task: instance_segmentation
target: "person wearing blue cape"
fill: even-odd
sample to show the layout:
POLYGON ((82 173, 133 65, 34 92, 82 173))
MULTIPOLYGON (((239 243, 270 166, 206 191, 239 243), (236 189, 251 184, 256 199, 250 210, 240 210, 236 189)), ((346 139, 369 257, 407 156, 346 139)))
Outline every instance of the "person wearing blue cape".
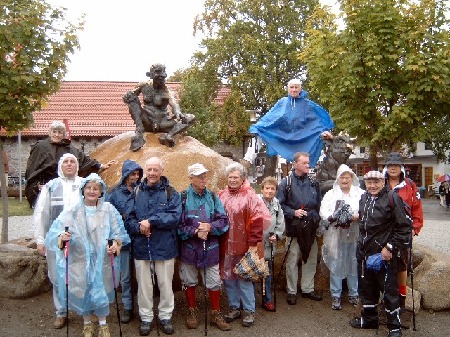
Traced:
MULTIPOLYGON (((90 315, 95 314, 99 320, 98 337, 110 337, 109 329, 105 319, 109 314, 109 304, 114 300, 115 290, 110 254, 119 255, 121 246, 131 241, 125 229, 122 217, 113 205, 104 201, 107 187, 99 175, 92 173, 82 181, 80 189, 80 201, 74 206, 64 210, 53 223, 44 241, 47 250, 56 255, 56 268, 52 268, 49 277, 53 284, 57 284, 61 303, 67 303, 69 309, 82 316, 84 321, 83 337, 93 337, 93 328, 90 315), (66 302, 66 292, 68 292, 68 302, 66 302), (66 262, 69 266, 66 271, 66 262)), ((119 260, 116 256, 115 266, 119 266, 119 260)))
MULTIPOLYGON (((334 128, 334 124, 329 114, 323 107, 307 98, 308 94, 303 90, 299 79, 293 79, 288 82, 288 96, 282 98, 262 117, 255 124, 250 127, 249 132, 252 134, 257 134, 265 143, 267 147, 266 152, 268 156, 280 155, 283 158, 292 162, 295 153, 300 151, 309 153, 311 167, 315 166, 319 158, 324 145, 322 138, 331 138, 332 136, 329 131, 334 128)), ((246 154, 245 160, 253 162, 246 154)))

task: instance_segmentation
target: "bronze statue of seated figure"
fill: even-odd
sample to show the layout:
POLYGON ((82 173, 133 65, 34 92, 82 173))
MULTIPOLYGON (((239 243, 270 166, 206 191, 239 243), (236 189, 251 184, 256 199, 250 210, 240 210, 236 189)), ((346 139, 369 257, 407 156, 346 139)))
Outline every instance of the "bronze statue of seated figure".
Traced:
POLYGON ((154 64, 146 74, 152 80, 139 83, 134 90, 127 92, 123 97, 123 101, 128 105, 130 114, 136 126, 136 132, 131 142, 130 150, 136 151, 145 144, 144 132, 164 133, 157 138, 161 144, 171 147, 175 145, 174 137, 175 135, 188 129, 195 122, 195 116, 191 114, 185 114, 181 113, 180 109, 172 93, 166 85, 165 82, 167 76, 164 65, 160 64, 154 64), (139 99, 139 94, 142 94, 142 105, 139 99), (170 107, 171 111, 167 108, 170 107))

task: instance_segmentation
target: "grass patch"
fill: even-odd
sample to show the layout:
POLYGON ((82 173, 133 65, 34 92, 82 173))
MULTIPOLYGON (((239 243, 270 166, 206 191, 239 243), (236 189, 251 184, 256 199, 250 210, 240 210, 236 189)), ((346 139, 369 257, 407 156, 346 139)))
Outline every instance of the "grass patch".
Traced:
MULTIPOLYGON (((18 198, 8 198, 8 216, 28 216, 33 214, 33 209, 29 207, 29 205, 26 198, 24 196, 21 203, 18 198)), ((3 217, 3 206, 0 206, 0 213, 3 217)))

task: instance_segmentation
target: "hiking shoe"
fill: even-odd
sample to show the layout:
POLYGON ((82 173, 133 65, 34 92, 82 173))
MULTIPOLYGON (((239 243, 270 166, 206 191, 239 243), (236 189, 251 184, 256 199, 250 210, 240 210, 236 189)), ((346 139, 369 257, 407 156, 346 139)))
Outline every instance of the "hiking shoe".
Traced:
POLYGON ((355 307, 357 307, 359 302, 359 297, 357 296, 349 296, 348 298, 348 302, 354 306, 355 307))
POLYGON ((101 325, 99 326, 98 337, 110 337, 110 334, 108 325, 101 325))
POLYGON ((236 308, 233 308, 225 315, 224 316, 225 321, 228 323, 232 322, 232 321, 241 317, 241 314, 240 309, 236 308))
POLYGON ((388 334, 388 337, 402 337, 402 333, 401 329, 393 329, 395 330, 390 330, 388 334))
POLYGON ((53 326, 55 329, 59 329, 63 328, 66 324, 67 322, 67 318, 65 317, 57 316, 53 324, 53 326))
POLYGON ((134 311, 125 309, 124 310, 121 317, 121 322, 125 324, 129 323, 132 320, 133 312, 134 311))
POLYGON ((164 333, 169 335, 174 333, 174 328, 171 319, 160 319, 161 328, 164 333))
POLYGON ((267 311, 273 312, 276 311, 275 308, 275 306, 273 302, 265 302, 267 303, 263 303, 263 308, 267 311))
POLYGON ((219 330, 223 331, 227 331, 231 330, 231 326, 225 321, 220 311, 216 310, 212 310, 211 313, 210 321, 210 325, 215 325, 219 330))
POLYGON ((287 297, 287 303, 290 305, 296 305, 297 303, 297 294, 288 294, 287 297))
POLYGON ((249 327, 253 325, 255 320, 255 313, 253 312, 248 311, 244 311, 244 316, 242 320, 242 326, 247 327, 249 327))
POLYGON ((354 328, 359 329, 378 329, 378 322, 373 322, 369 324, 367 322, 366 323, 362 317, 356 317, 351 320, 350 320, 349 324, 354 328))
POLYGON ((151 327, 151 322, 143 321, 142 321, 139 328, 139 332, 140 336, 147 336, 149 335, 152 328, 151 327))
POLYGON ((186 318, 186 327, 189 329, 197 329, 199 324, 197 316, 197 309, 195 308, 188 308, 188 314, 186 318))
POLYGON ((83 333, 83 337, 93 337, 93 329, 92 324, 86 324, 85 326, 84 324, 83 333))
POLYGON ((341 298, 339 297, 332 297, 332 309, 335 310, 340 310, 342 309, 341 304, 341 298))
POLYGON ((320 301, 322 300, 322 296, 318 294, 314 291, 307 293, 303 293, 301 294, 302 298, 308 298, 315 301, 320 301))

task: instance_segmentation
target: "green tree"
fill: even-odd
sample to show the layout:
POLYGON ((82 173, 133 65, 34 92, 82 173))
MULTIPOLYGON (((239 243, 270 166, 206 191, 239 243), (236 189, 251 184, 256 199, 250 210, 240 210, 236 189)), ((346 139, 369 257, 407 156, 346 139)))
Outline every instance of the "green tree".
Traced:
MULTIPOLYGON (((222 122, 249 120, 245 110, 259 110, 264 115, 279 98, 286 95, 285 87, 288 81, 295 77, 303 77, 306 69, 299 60, 297 55, 302 49, 305 37, 304 29, 308 20, 319 0, 234 0, 206 0, 204 12, 195 19, 194 26, 194 32, 203 34, 202 49, 193 56, 193 64, 202 70, 197 75, 202 76, 202 71, 207 72, 205 78, 211 78, 212 74, 222 83, 230 84, 233 94, 230 105, 238 103, 242 105, 241 109, 227 111, 226 118, 222 118, 222 122)), ((228 131, 226 124, 221 127, 222 135, 232 142, 241 139, 248 129, 231 127, 228 131)))
POLYGON ((449 20, 445 17, 449 10, 447 0, 342 0, 340 18, 343 28, 337 26, 334 15, 326 9, 318 8, 308 25, 306 44, 299 59, 307 64, 310 88, 313 93, 320 94, 321 101, 327 106, 338 128, 348 131, 352 137, 356 136, 360 145, 370 147, 371 167, 377 167, 377 154, 399 149, 402 144, 410 144, 427 139, 427 126, 447 115, 450 107, 450 45, 449 20))
MULTIPOLYGON (((76 25, 66 20, 65 16, 66 12, 61 8, 53 8, 43 0, 1 0, 0 31, 0 128, 11 134, 30 126, 33 121, 32 113, 41 109, 48 96, 56 92, 62 79, 66 72, 66 64, 75 48, 79 48, 78 39, 76 34, 83 26, 81 19, 76 25)), ((8 215, 6 199, 6 185, 4 181, 4 170, 2 160, 0 155, 0 176, 2 183, 3 208, 4 212, 1 239, 2 244, 8 240, 8 215)))

